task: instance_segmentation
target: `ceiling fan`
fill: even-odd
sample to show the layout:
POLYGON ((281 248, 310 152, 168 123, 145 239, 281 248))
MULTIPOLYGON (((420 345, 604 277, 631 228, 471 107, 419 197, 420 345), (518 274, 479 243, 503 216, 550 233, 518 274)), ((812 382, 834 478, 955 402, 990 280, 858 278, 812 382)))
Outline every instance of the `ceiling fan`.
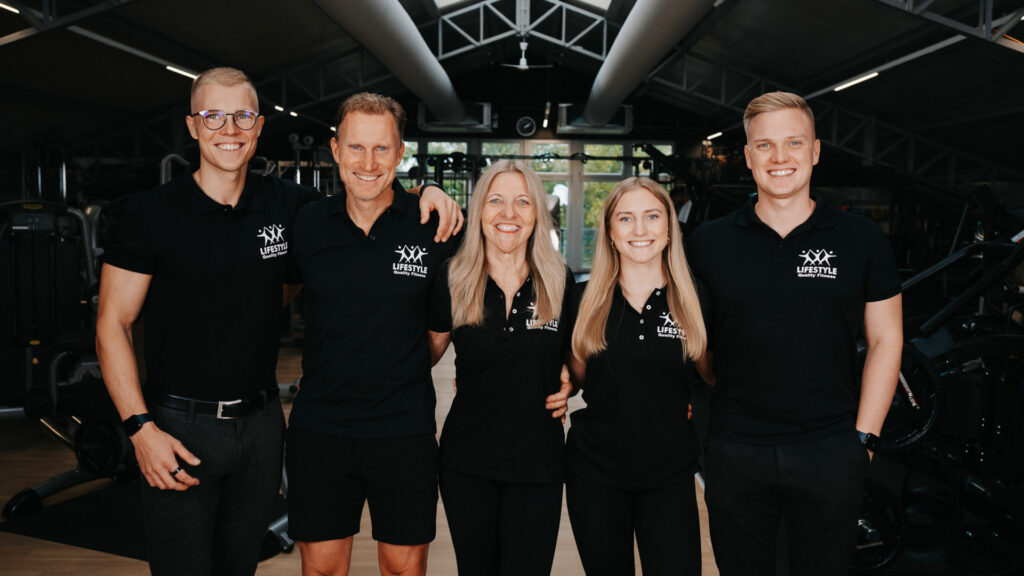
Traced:
POLYGON ((513 64, 501 63, 502 66, 513 68, 521 71, 525 71, 533 69, 553 68, 553 65, 549 64, 531 65, 527 64, 526 51, 528 47, 528 42, 524 39, 519 42, 519 46, 521 50, 521 55, 518 64, 513 64))

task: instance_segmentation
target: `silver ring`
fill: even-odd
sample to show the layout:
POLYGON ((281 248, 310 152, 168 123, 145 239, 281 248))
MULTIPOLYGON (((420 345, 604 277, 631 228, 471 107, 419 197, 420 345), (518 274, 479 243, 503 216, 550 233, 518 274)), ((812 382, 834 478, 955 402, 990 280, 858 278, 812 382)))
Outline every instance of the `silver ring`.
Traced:
POLYGON ((178 466, 177 468, 169 472, 171 476, 176 478, 176 474, 182 471, 182 467, 178 466))

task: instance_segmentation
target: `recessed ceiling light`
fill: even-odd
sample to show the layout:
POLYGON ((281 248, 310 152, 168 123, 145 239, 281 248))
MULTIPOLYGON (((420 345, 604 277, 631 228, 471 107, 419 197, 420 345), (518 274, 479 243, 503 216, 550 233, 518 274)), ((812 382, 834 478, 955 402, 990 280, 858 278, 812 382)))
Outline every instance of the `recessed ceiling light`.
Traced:
POLYGON ((197 76, 197 74, 181 69, 168 65, 164 67, 167 70, 194 80, 197 76))
POLYGON ((880 74, 877 72, 873 72, 866 75, 851 81, 838 86, 833 89, 834 93, 840 91, 855 85, 877 77, 880 74))

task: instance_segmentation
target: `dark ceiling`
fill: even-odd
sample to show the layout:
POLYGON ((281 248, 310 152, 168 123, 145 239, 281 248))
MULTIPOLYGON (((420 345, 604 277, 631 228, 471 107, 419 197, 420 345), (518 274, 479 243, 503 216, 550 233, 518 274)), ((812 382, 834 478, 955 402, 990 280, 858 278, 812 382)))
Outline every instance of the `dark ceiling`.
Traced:
MULTIPOLYGON (((821 137, 840 174, 866 173, 855 186, 888 181, 933 181, 944 187, 998 179, 1018 187, 1024 179, 1024 99, 1024 53, 1014 35, 1024 38, 1024 0, 937 0, 931 3, 906 0, 721 0, 627 98, 635 113, 634 131, 617 139, 673 139, 681 149, 694 149, 708 133, 726 131, 716 145, 737 148, 743 144, 739 122, 744 104, 760 91, 781 88, 812 96, 821 137), (886 69, 876 78, 836 94, 830 87, 946 41, 955 43, 886 69), (1007 19, 994 41, 984 39, 984 8, 991 4, 991 20, 1007 19)), ((260 155, 290 159, 289 133, 307 135, 325 143, 335 107, 347 95, 363 88, 396 96, 416 118, 417 98, 312 0, 158 0, 62 1, 51 25, 40 19, 44 0, 0 1, 23 10, 21 15, 0 9, 0 104, 4 128, 0 135, 0 196, 15 196, 33 188, 39 166, 46 181, 63 159, 68 163, 72 185, 89 197, 110 195, 154 184, 158 160, 168 153, 193 154, 184 124, 190 80, 165 70, 164 62, 195 70, 226 64, 245 70, 257 84, 268 125, 260 141, 260 155), (272 109, 274 104, 299 112, 298 119, 272 109)), ((522 115, 541 116, 546 102, 574 104, 570 110, 581 111, 602 61, 542 37, 584 30, 589 20, 569 10, 565 19, 551 18, 535 27, 526 56, 531 64, 553 64, 553 68, 522 71, 500 65, 519 61, 519 39, 512 36, 440 60, 462 101, 490 103, 498 121, 491 138, 515 138, 511 123, 522 115)), ((578 43, 586 47, 611 46, 630 10, 652 9, 653 1, 612 0, 606 12, 580 2, 561 0, 561 4, 592 11, 607 22, 607 40, 594 31, 578 43)), ((400 0, 429 46, 437 53, 440 13, 432 0, 400 0)), ((466 25, 492 35, 507 26, 495 12, 514 22, 516 0, 491 1, 480 22, 472 11, 461 17, 466 25)), ((530 0, 531 14, 535 19, 557 5, 548 0, 530 0)), ((468 0, 445 10, 445 14, 484 2, 468 0)), ((445 50, 459 47, 455 34, 447 34, 445 50)), ((424 135, 413 120, 406 137, 424 135)), ((563 138, 549 130, 533 136, 563 138)))

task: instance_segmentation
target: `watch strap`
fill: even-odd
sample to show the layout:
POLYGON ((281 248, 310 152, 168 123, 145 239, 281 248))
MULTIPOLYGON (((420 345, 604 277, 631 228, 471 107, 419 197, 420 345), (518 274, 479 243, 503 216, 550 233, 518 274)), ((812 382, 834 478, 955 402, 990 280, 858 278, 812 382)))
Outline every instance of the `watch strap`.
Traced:
POLYGON ((867 432, 858 431, 857 432, 861 443, 865 449, 872 451, 877 451, 880 441, 879 437, 874 434, 867 432))
POLYGON ((145 423, 153 421, 152 416, 148 413, 139 414, 133 415, 127 418, 122 422, 122 426, 127 436, 130 437, 139 431, 145 423))

